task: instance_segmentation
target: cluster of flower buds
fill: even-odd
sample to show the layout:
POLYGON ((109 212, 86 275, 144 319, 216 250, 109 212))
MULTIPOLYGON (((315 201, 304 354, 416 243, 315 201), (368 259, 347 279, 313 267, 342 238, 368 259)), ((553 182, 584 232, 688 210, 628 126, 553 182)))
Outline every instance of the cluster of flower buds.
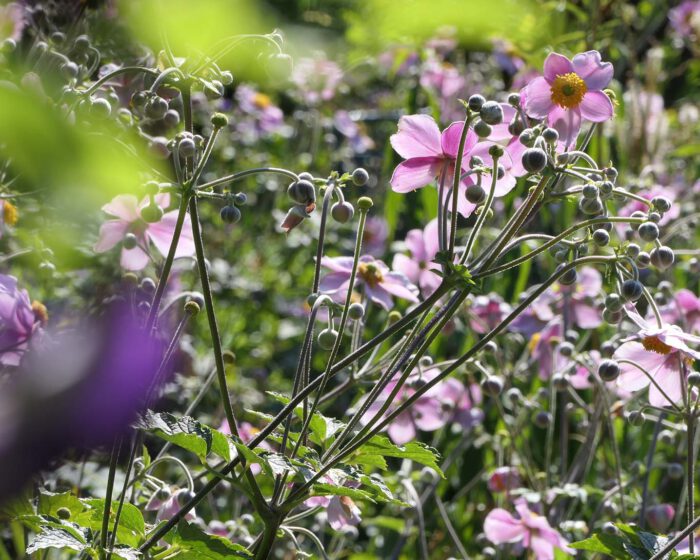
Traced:
POLYGON ((233 224, 237 223, 241 218, 241 212, 238 207, 245 205, 247 201, 247 197, 245 193, 240 192, 235 194, 229 193, 227 195, 227 204, 220 210, 220 217, 224 223, 233 224))
POLYGON ((467 103, 468 109, 479 116, 479 120, 474 125, 474 132, 481 138, 486 138, 492 134, 492 125, 497 125, 503 122, 504 114, 501 105, 495 101, 487 101, 482 95, 476 94, 470 97, 467 103))

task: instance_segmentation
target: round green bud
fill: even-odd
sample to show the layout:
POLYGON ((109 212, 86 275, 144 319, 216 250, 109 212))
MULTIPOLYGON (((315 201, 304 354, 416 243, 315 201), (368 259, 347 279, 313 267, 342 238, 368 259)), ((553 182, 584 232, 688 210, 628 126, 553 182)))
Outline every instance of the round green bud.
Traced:
POLYGON ((71 515, 71 510, 66 507, 61 507, 56 510, 57 517, 60 519, 65 520, 66 520, 70 519, 71 515))
POLYGON ((351 178, 354 185, 359 186, 363 186, 367 184, 369 180, 369 175, 367 171, 363 168, 358 168, 353 171, 351 178))
POLYGON ((184 308, 185 312, 189 315, 194 317, 198 314, 200 310, 200 306, 194 301, 189 301, 185 304, 184 308))
POLYGON ((388 322, 389 324, 393 324, 399 321, 402 317, 401 313, 398 311, 394 310, 389 313, 388 318, 388 322))
POLYGON ((368 210, 373 206, 373 202, 371 198, 367 197, 362 197, 358 199, 357 204, 358 208, 361 210, 367 211, 368 210))
POLYGON ((360 303, 352 303, 348 309, 348 317, 353 320, 359 320, 363 318, 365 311, 364 306, 360 303))
POLYGON ((217 112, 212 115, 210 120, 212 125, 216 128, 222 128, 228 125, 229 119, 225 114, 217 112))
POLYGON ((331 328, 326 328, 319 333, 318 338, 318 343, 321 348, 328 350, 332 349, 336 341, 338 336, 338 332, 331 328))
POLYGON ((145 222, 150 223, 155 223, 160 221, 164 213, 162 208, 158 205, 153 202, 141 210, 141 217, 145 222))

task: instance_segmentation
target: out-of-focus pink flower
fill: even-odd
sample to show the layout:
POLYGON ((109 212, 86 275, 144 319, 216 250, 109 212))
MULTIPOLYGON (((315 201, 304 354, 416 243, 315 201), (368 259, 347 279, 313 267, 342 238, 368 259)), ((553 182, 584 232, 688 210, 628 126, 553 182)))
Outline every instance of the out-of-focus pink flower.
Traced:
POLYGON ((420 82, 422 87, 433 93, 440 107, 440 118, 443 122, 459 118, 464 114, 464 109, 458 101, 458 97, 464 97, 467 82, 463 74, 454 66, 431 55, 422 66, 420 82))
MULTIPOLYGON (((174 491, 163 488, 153 494, 145 508, 148 511, 157 511, 156 518, 158 522, 171 519, 191 497, 192 493, 186 489, 178 489, 174 491)), ((194 521, 196 517, 195 509, 193 508, 186 513, 184 518, 189 521, 194 521)))
MULTIPOLYGON (((347 527, 357 525, 361 520, 361 512, 359 508, 350 497, 333 495, 334 496, 314 496, 306 500, 304 504, 309 507, 321 507, 326 508, 326 513, 329 524, 335 531, 340 531, 347 527)), ((320 481, 326 484, 355 488, 360 487, 358 483, 354 481, 346 479, 341 471, 335 469, 328 472, 320 481)))
POLYGON ((634 310, 627 308, 627 314, 637 327, 637 333, 628 339, 615 351, 613 358, 619 362, 621 374, 618 379, 618 385, 630 391, 635 391, 649 387, 649 401, 651 405, 661 407, 670 405, 668 398, 675 403, 681 400, 684 383, 682 379, 683 372, 682 363, 688 364, 700 358, 700 353, 688 347, 687 343, 700 344, 700 337, 685 333, 677 326, 664 323, 660 326, 655 323, 649 323, 634 310), (635 366, 622 360, 633 361, 644 369, 646 373, 635 366), (650 382, 650 375, 654 382, 650 382))
POLYGON ((411 48, 403 46, 396 46, 378 55, 377 60, 379 66, 383 68, 389 73, 394 76, 405 76, 410 74, 416 70, 420 59, 418 53, 411 48))
MULTIPOLYGON (((121 265, 128 270, 140 270, 146 267, 149 261, 149 247, 151 241, 163 256, 167 255, 174 234, 178 211, 174 210, 163 214, 162 218, 157 222, 149 223, 143 219, 141 213, 149 204, 148 196, 139 203, 134 195, 118 195, 109 203, 103 206, 102 210, 116 219, 106 221, 100 228, 99 238, 93 249, 98 252, 105 252, 113 248, 129 234, 134 234, 137 242, 133 248, 122 247, 121 256, 121 265)), ((186 215, 175 257, 186 257, 194 255, 195 250, 190 217, 186 215)), ((169 194, 160 194, 154 197, 155 203, 163 209, 169 207, 169 194)))
POLYGON ((595 304, 594 299, 600 295, 602 288, 602 277, 599 271, 591 267, 582 267, 578 273, 578 278, 574 285, 570 286, 563 285, 558 282, 552 285, 551 291, 555 306, 563 312, 565 308, 571 315, 573 322, 581 328, 586 329, 598 327, 602 322, 602 315, 595 304))
POLYGON ((302 58, 296 62, 291 78, 292 82, 299 88, 299 94, 308 104, 315 105, 322 101, 327 101, 333 98, 343 77, 343 72, 337 64, 321 55, 311 58, 302 58))
POLYGON ((509 325, 509 330, 520 333, 527 337, 531 337, 543 329, 548 322, 552 320, 555 316, 551 306, 553 302, 551 292, 547 291, 539 297, 522 313, 509 325))
POLYGON ((661 313, 665 322, 671 324, 677 324, 689 332, 696 332, 700 331, 700 299, 691 291, 685 288, 678 290, 669 304, 661 308, 661 313))
POLYGON ((386 250, 386 244, 388 236, 388 225, 385 218, 378 216, 367 217, 363 238, 363 248, 366 253, 375 257, 381 257, 386 250))
POLYGON ((563 334, 563 328, 560 317, 556 315, 540 332, 533 335, 529 343, 529 348, 533 359, 537 361, 539 365, 539 374, 541 379, 548 379, 551 375, 559 370, 562 364, 562 356, 557 350, 558 343, 562 340, 563 334))
POLYGON ((359 125, 353 119, 348 111, 342 110, 337 110, 334 116, 333 122, 335 127, 342 135, 346 137, 355 154, 361 154, 374 147, 374 143, 372 139, 366 135, 359 125))
MULTIPOLYGON (((243 421, 237 425, 238 431, 241 439, 244 444, 248 443, 258 434, 260 430, 248 422, 243 421)), ((230 427, 227 420, 224 420, 217 430, 227 435, 231 435, 230 427)), ((272 447, 268 441, 264 439, 256 448, 263 450, 273 451, 272 447)), ((254 476, 261 472, 261 465, 257 463, 250 464, 250 470, 254 476)))
POLYGON ((685 0, 679 5, 668 12, 669 21, 675 32, 680 36, 685 38, 694 39, 700 35, 700 0, 685 0))
POLYGON ((268 135, 279 131, 284 124, 284 116, 282 110, 274 104, 271 98, 267 95, 258 91, 249 85, 241 84, 236 89, 235 96, 239 109, 254 119, 256 131, 261 135, 268 135))
POLYGON ((472 302, 469 307, 470 319, 470 326, 476 333, 485 334, 497 326, 510 313, 511 307, 497 294, 493 293, 488 295, 481 295, 474 297, 472 302))
POLYGON ((603 122, 613 117, 613 106, 611 100, 602 90, 608 86, 613 76, 613 67, 611 63, 602 61, 598 50, 578 54, 571 60, 559 53, 550 53, 544 63, 544 76, 533 79, 521 92, 521 96, 523 107, 528 116, 538 119, 546 119, 549 126, 556 129, 565 145, 570 146, 574 143, 580 130, 582 118, 594 122, 603 122))
MULTIPOLYGON (((454 122, 441 133, 434 119, 426 115, 412 115, 400 117, 397 133, 391 136, 390 141, 395 151, 406 160, 396 167, 390 180, 394 192, 405 193, 427 186, 437 178, 444 183, 446 196, 450 193, 453 183, 457 155, 464 122, 454 122)), ((487 142, 479 142, 476 133, 470 129, 467 133, 464 145, 461 174, 470 171, 470 159, 474 156, 480 157, 487 168, 491 166, 493 161, 488 152, 491 144, 487 142)), ((507 172, 495 184, 495 197, 503 196, 512 190, 516 182, 515 178, 509 171, 512 167, 512 161, 507 151, 499 161, 507 172)), ((464 193, 467 186, 476 183, 473 175, 460 182, 458 197, 458 212, 467 217, 477 206, 468 202, 464 193)), ((489 182, 488 172, 484 181, 489 182)))
MULTIPOLYGON (((636 194, 641 197, 650 200, 658 196, 662 196, 671 201, 672 205, 669 211, 664 213, 659 224, 664 225, 678 217, 680 213, 680 208, 676 201, 677 196, 675 190, 670 187, 665 187, 660 185, 656 185, 650 188, 642 190, 636 194)), ((649 208, 645 203, 635 200, 631 200, 619 210, 619 216, 630 216, 636 211, 648 212, 649 208)))
POLYGON ((523 59, 518 56, 512 44, 501 39, 495 39, 493 42, 493 54, 496 61, 503 71, 510 75, 514 75, 525 66, 523 59))
MULTIPOLYGON (((418 288, 410 282, 404 274, 390 270, 386 264, 368 255, 363 255, 359 260, 355 282, 356 286, 363 285, 366 296, 375 303, 387 310, 393 307, 393 296, 413 302, 418 302, 418 288)), ((322 279, 320 285, 320 290, 328 294, 338 302, 344 302, 352 273, 353 257, 322 257, 321 265, 332 271, 322 279)))
POLYGON ((524 549, 529 549, 537 560, 554 560, 554 549, 557 548, 574 555, 575 550, 568 548, 568 541, 561 536, 559 532, 552 528, 546 518, 530 510, 525 501, 520 501, 514 505, 518 516, 516 517, 506 510, 501 508, 497 508, 488 513, 484 523, 484 531, 488 539, 496 545, 512 544, 524 549))
POLYGON ((441 269, 433 261, 439 249, 437 219, 433 219, 423 230, 417 229, 410 230, 406 236, 405 243, 410 252, 410 257, 400 253, 395 255, 392 265, 393 269, 404 274, 412 283, 419 286, 424 296, 431 295, 440 284, 442 278, 434 272, 441 269))
MULTIPOLYGON (((429 432, 442 428, 450 421, 458 421, 467 429, 478 419, 478 414, 474 415, 468 412, 481 400, 481 392, 470 392, 460 383, 452 378, 437 384, 424 394, 408 409, 397 416, 387 427, 388 436, 397 444, 402 445, 415 439, 418 430, 429 432), (458 418, 461 412, 465 414, 458 418)), ((435 378, 440 372, 434 368, 425 371, 412 373, 393 399, 385 414, 389 414, 414 394, 417 387, 435 378)), ((369 422, 386 403, 397 384, 401 374, 397 374, 393 380, 388 383, 375 402, 370 405, 361 419, 362 424, 369 422)))
POLYGON ((20 2, 11 2, 3 6, 0 6, 0 40, 11 39, 16 41, 20 40, 23 31, 26 24, 24 14, 24 8, 20 2))
POLYGON ((658 533, 665 533, 671 525, 675 515, 675 508, 669 504, 660 504, 648 507, 645 513, 645 518, 651 529, 658 533))
POLYGON ((27 291, 19 288, 17 279, 12 276, 0 274, 0 364, 7 366, 18 366, 33 337, 42 335, 42 326, 46 324, 48 317, 45 306, 36 301, 31 302, 27 291))
POLYGON ((509 466, 504 466, 496 469, 489 477, 487 484, 490 491, 495 493, 499 493, 513 490, 521 486, 521 478, 517 468, 509 466))

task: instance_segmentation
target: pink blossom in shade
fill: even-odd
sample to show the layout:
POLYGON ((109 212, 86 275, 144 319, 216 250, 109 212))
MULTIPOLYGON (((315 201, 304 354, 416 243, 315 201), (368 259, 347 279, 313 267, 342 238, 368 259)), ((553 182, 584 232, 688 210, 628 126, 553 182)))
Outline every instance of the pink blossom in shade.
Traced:
POLYGON ((440 110, 440 118, 443 122, 463 118, 464 112, 463 106, 458 101, 458 97, 464 96, 467 83, 462 73, 454 66, 431 55, 421 68, 421 76, 420 80, 421 86, 434 94, 437 100, 440 110))
POLYGON ((677 324, 689 332, 700 332, 700 299, 691 291, 685 288, 679 290, 669 304, 661 308, 662 317, 666 323, 673 324, 677 324))
POLYGON ((700 0, 686 0, 668 12, 669 21, 675 32, 681 37, 695 39, 700 33, 700 0))
POLYGON ((602 61, 599 51, 588 51, 577 55, 571 60, 559 53, 550 53, 544 63, 544 76, 533 79, 521 92, 521 103, 527 115, 536 119, 546 119, 548 126, 555 128, 566 146, 570 146, 574 144, 580 130, 582 118, 592 122, 603 122, 612 118, 614 110, 611 100, 602 90, 608 86, 613 76, 613 65, 602 61))
POLYGON ((478 406, 482 401, 481 387, 475 383, 466 385, 453 378, 447 378, 428 391, 426 395, 433 397, 439 401, 447 422, 454 422, 460 425, 463 430, 468 430, 483 421, 483 412, 478 406))
POLYGON ((291 76, 291 80, 299 89, 299 94, 309 105, 315 105, 323 101, 327 101, 333 98, 343 78, 343 72, 337 64, 321 55, 311 58, 303 58, 297 61, 291 76))
MULTIPOLYGON (((192 494, 188 489, 179 489, 169 493, 168 497, 162 500, 156 491, 144 508, 148 511, 157 511, 156 518, 157 522, 168 520, 174 516, 190 498, 192 494)), ((189 521, 194 521, 196 518, 195 508, 186 513, 184 518, 189 521)))
MULTIPOLYGON (((326 514, 330 527, 338 532, 348 527, 357 525, 361 520, 361 512, 359 508, 350 497, 333 495, 334 496, 323 495, 310 497, 303 503, 308 507, 321 507, 326 508, 326 514)), ((337 486, 343 486, 351 488, 355 488, 359 487, 359 483, 347 479, 341 471, 335 469, 328 472, 321 480, 322 483, 337 486)))
POLYGON ((498 294, 492 293, 488 295, 481 295, 474 297, 469 307, 470 323, 472 330, 479 334, 484 334, 490 331, 498 325, 511 311, 511 306, 505 302, 498 294))
MULTIPOLYGON (((101 227, 98 240, 94 247, 95 252, 105 252, 116 246, 129 233, 134 234, 138 241, 136 247, 129 249, 122 247, 121 254, 121 266, 128 270, 140 270, 146 267, 149 261, 149 246, 151 241, 163 256, 167 255, 174 234, 178 211, 176 210, 164 213, 160 221, 153 223, 148 223, 141 218, 141 211, 150 203, 147 197, 139 203, 134 195, 118 195, 109 203, 103 206, 102 210, 116 219, 106 221, 101 227)), ((190 216, 186 215, 175 256, 176 258, 193 256, 195 251, 190 216)), ((164 210, 169 204, 170 198, 168 194, 159 194, 154 197, 155 202, 164 210)))
POLYGON ((354 120, 349 112, 344 110, 337 110, 334 116, 333 121, 335 127, 348 141, 354 153, 361 154, 374 147, 374 141, 366 134, 361 126, 354 120))
MULTIPOLYGON (((674 189, 670 187, 665 187, 660 185, 656 185, 648 189, 644 189, 635 194, 645 199, 650 200, 658 196, 662 196, 671 201, 672 205, 668 212, 664 213, 659 223, 661 225, 665 225, 671 221, 675 220, 680 214, 680 205, 676 202, 677 195, 674 189)), ((619 216, 630 216, 636 211, 641 211, 646 214, 649 210, 649 206, 642 202, 635 200, 631 200, 619 209, 619 216)))
POLYGON ((363 248, 366 254, 376 257, 380 257, 385 253, 388 234, 388 226, 387 222, 383 217, 377 216, 367 217, 363 238, 363 248))
POLYGON ((552 307, 553 300, 551 292, 547 291, 539 297, 522 313, 509 325, 508 329, 514 332, 520 333, 527 337, 531 337, 543 329, 549 321, 555 317, 552 307))
POLYGON ((488 539, 496 545, 515 544, 518 548, 530 550, 535 560, 555 560, 555 549, 560 549, 569 554, 575 554, 574 550, 568 547, 568 541, 562 537, 558 531, 551 527, 546 518, 530 510, 526 503, 521 500, 515 504, 517 517, 506 510, 501 508, 493 509, 487 516, 484 523, 484 531, 488 539))
POLYGON ((410 230, 406 236, 405 243, 410 253, 410 257, 400 253, 395 255, 392 264, 393 269, 403 274, 414 284, 419 286, 422 294, 427 296, 434 292, 440 284, 442 278, 435 272, 440 269, 439 265, 432 263, 439 249, 437 219, 432 219, 423 230, 419 229, 410 230))
POLYGON ((668 398, 675 403, 681 401, 684 383, 682 376, 684 372, 682 365, 688 365, 700 357, 700 353, 688 347, 689 343, 695 345, 700 344, 700 337, 686 333, 677 326, 664 323, 659 327, 655 321, 649 323, 633 309, 626 309, 628 317, 636 324, 636 333, 621 344, 614 353, 613 360, 628 360, 640 365, 656 383, 651 383, 649 377, 637 367, 627 362, 620 362, 620 375, 617 381, 619 386, 631 391, 636 391, 649 387, 649 401, 651 405, 661 407, 670 405, 668 398))
POLYGON ((566 309, 574 323, 581 328, 586 329, 598 327, 602 322, 602 314, 597 307, 594 300, 599 297, 602 289, 602 276, 597 269, 590 267, 582 267, 578 272, 578 278, 574 285, 568 286, 563 285, 558 282, 554 284, 551 289, 553 298, 556 298, 554 306, 562 312, 566 309))
POLYGON ((517 468, 509 466, 505 466, 495 469, 488 478, 487 485, 490 491, 496 493, 500 493, 513 490, 520 487, 522 482, 517 468))
MULTIPOLYGON (((355 282, 356 287, 362 286, 367 297, 373 302, 387 310, 393 307, 393 296, 412 302, 418 302, 418 288, 410 282, 404 274, 390 270, 386 264, 368 255, 363 255, 359 260, 355 282)), ((321 265, 329 269, 330 273, 321 279, 320 290, 339 302, 344 302, 352 273, 353 257, 322 257, 321 265)))
POLYGON ((557 350, 558 343, 563 339, 563 328, 560 316, 556 316, 538 333, 533 334, 529 343, 529 347, 533 360, 537 361, 539 365, 539 375, 542 380, 549 379, 552 374, 558 372, 564 366, 566 361, 557 350))
POLYGON ((17 279, 12 276, 0 274, 0 364, 7 366, 19 366, 23 356, 28 349, 31 341, 34 337, 41 336, 43 326, 47 321, 46 308, 38 302, 31 302, 27 291, 19 288, 17 279))
POLYGON ((645 513, 645 518, 651 529, 657 533, 665 533, 671 525, 675 515, 675 508, 669 504, 660 504, 648 507, 645 513))
POLYGON ((493 48, 492 52, 497 63, 506 74, 513 75, 524 68, 525 64, 524 60, 517 55, 513 45, 508 42, 501 39, 494 39, 492 43, 493 44, 493 48))
MULTIPOLYGON (((237 426, 241 440, 245 444, 247 444, 258 434, 260 430, 248 422, 242 421, 237 426)), ((217 431, 227 435, 231 435, 230 427, 227 420, 224 420, 217 431)), ((273 451, 273 449, 269 442, 265 440, 260 443, 256 448, 263 450, 273 451)), ((261 465, 256 463, 250 465, 250 470, 253 475, 258 475, 261 471, 261 465)))
MULTIPOLYGON (((464 122, 454 122, 441 133, 437 124, 432 117, 425 115, 412 115, 400 117, 397 133, 391 136, 390 141, 393 148, 404 160, 395 168, 390 182, 395 192, 404 193, 427 186, 437 180, 444 180, 445 196, 449 196, 452 187, 457 155, 464 122)), ((468 172, 471 156, 480 156, 488 168, 493 160, 488 152, 491 143, 485 142, 478 143, 478 136, 470 129, 467 133, 463 153, 461 173, 468 172)), ((505 196, 515 185, 515 179, 508 171, 513 164, 507 151, 499 161, 506 170, 505 175, 496 182, 495 196, 505 196)), ((467 186, 476 183, 473 175, 460 182, 458 201, 458 212, 467 217, 477 206, 467 201, 464 192, 467 186)), ((484 181, 489 181, 487 173, 484 181)))
MULTIPOLYGON (((449 421, 452 410, 451 406, 443 407, 439 396, 444 394, 445 388, 439 383, 424 394, 409 408, 400 414, 388 425, 387 430, 389 436, 394 443, 401 445, 414 440, 418 430, 429 432, 442 428, 449 421)), ((389 414, 414 394, 417 387, 435 378, 439 373, 439 369, 431 369, 424 372, 411 374, 391 402, 385 414, 389 414)), ((387 385, 380 394, 378 399, 370 405, 360 421, 364 424, 370 422, 388 400, 398 383, 401 374, 399 373, 387 385)), ((446 388, 451 392, 453 388, 446 388)))

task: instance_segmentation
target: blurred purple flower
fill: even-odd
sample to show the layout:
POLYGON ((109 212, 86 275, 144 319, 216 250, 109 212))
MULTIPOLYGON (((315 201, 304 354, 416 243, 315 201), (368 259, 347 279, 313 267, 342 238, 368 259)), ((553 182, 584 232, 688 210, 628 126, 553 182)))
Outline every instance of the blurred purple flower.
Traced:
POLYGON ((570 315, 572 321, 582 329, 589 329, 598 327, 602 322, 602 314, 595 304, 594 299, 600 296, 602 289, 602 277, 599 271, 592 267, 582 267, 578 272, 577 282, 570 286, 563 285, 558 282, 552 285, 551 292, 555 307, 562 313, 566 310, 570 315))
POLYGON ((510 491, 520 487, 522 482, 517 468, 509 466, 504 466, 496 469, 489 477, 487 484, 488 487, 491 492, 498 493, 510 491))
POLYGON ((342 135, 346 137, 352 149, 355 154, 361 154, 374 147, 374 143, 372 139, 364 133, 360 126, 353 120, 349 112, 344 110, 337 110, 334 116, 333 122, 335 127, 342 135))
POLYGON ((476 333, 485 334, 497 326, 511 311, 511 306, 505 302, 498 294, 493 293, 488 295, 479 295, 474 297, 469 307, 470 321, 470 326, 476 333))
POLYGON ((522 58, 516 55, 516 52, 512 44, 501 39, 495 39, 493 42, 493 48, 492 52, 497 63, 507 75, 514 75, 523 68, 525 64, 522 58))
POLYGON ((463 95, 466 87, 466 81, 462 73, 453 65, 433 57, 429 57, 424 64, 421 72, 420 85, 434 94, 440 107, 440 117, 442 121, 448 121, 460 118, 464 112, 463 106, 457 102, 458 96, 463 95))
POLYGON ((700 353, 688 347, 687 343, 700 344, 700 337, 685 333, 677 326, 664 323, 659 327, 655 322, 649 323, 633 309, 627 309, 627 314, 637 327, 637 332, 621 344, 612 357, 616 360, 628 360, 640 365, 646 372, 631 364, 623 362, 619 364, 621 373, 618 379, 618 385, 630 391, 637 391, 649 387, 649 401, 651 405, 659 407, 668 406, 681 400, 684 386, 684 367, 700 357, 700 353), (653 384, 648 376, 654 380, 653 384))
POLYGON ((604 122, 613 116, 613 106, 611 100, 602 90, 608 86, 613 76, 613 67, 611 63, 602 61, 599 51, 589 51, 575 55, 572 61, 559 53, 550 53, 544 63, 544 76, 533 79, 521 92, 521 103, 528 116, 538 119, 546 119, 548 126, 555 128, 566 146, 574 144, 580 130, 582 118, 595 122, 604 122))
POLYGON ((18 366, 29 347, 31 339, 42 334, 42 327, 46 324, 48 317, 45 306, 36 301, 31 302, 27 291, 19 288, 17 279, 12 276, 0 274, 0 364, 7 366, 18 366))
POLYGON ((423 296, 427 296, 434 292, 441 283, 441 277, 434 271, 439 271, 440 267, 432 262, 439 250, 438 241, 437 219, 432 219, 423 230, 417 229, 410 230, 406 236, 405 243, 410 253, 410 257, 400 253, 395 255, 392 264, 393 269, 404 274, 412 283, 420 287, 423 296))
POLYGON ((496 545, 515 544, 520 549, 529 549, 536 560, 554 560, 555 556, 554 548, 558 548, 570 554, 574 554, 576 552, 568 547, 568 541, 561 536, 559 532, 553 529, 545 517, 530 510, 525 501, 521 500, 514 505, 518 516, 514 516, 505 509, 497 508, 489 512, 484 523, 484 531, 488 539, 496 545))
POLYGON ((327 101, 333 98, 343 77, 343 73, 340 67, 334 62, 319 54, 313 58, 302 58, 296 63, 290 80, 299 88, 299 93, 306 103, 315 105, 322 101, 327 101))
MULTIPOLYGON (((173 492, 169 489, 162 488, 153 494, 145 507, 145 511, 157 511, 156 518, 157 522, 168 520, 173 517, 190 498, 193 493, 186 489, 178 489, 173 492), (160 491, 168 496, 160 496, 160 491)), ((185 514, 184 518, 188 521, 193 521, 197 518, 194 508, 185 514)))
MULTIPOLYGON (((358 525, 361 520, 361 512, 359 508, 351 498, 347 496, 339 496, 335 495, 331 496, 323 495, 325 496, 314 496, 306 500, 304 503, 307 507, 321 507, 326 508, 326 513, 329 524, 333 530, 340 531, 350 526, 358 525)), ((355 488, 359 487, 359 483, 344 478, 340 471, 334 469, 322 478, 321 482, 335 486, 343 486, 351 488, 355 488)))
POLYGON ((128 309, 115 309, 101 320, 71 333, 51 334, 51 342, 27 354, 22 362, 22 369, 6 383, 0 392, 0 500, 23 488, 23 484, 31 475, 70 448, 89 448, 113 442, 114 438, 126 432, 138 413, 147 406, 147 398, 168 375, 164 370, 158 379, 159 366, 163 352, 162 344, 146 335, 128 309))
POLYGON ((670 526, 675 516, 675 508, 669 504, 660 504, 648 507, 645 513, 645 518, 651 529, 657 533, 665 533, 670 526))
MULTIPOLYGON (((387 310, 393 307, 392 296, 398 297, 413 302, 418 302, 418 288, 412 284, 404 274, 390 270, 386 264, 368 255, 359 258, 355 285, 362 285, 365 291, 365 295, 372 301, 387 310)), ((353 257, 322 257, 321 265, 332 271, 321 280, 320 290, 330 295, 335 301, 344 302, 351 277, 353 261, 353 257)))
POLYGON ((274 104, 271 98, 267 95, 258 91, 249 85, 241 84, 236 89, 235 96, 239 109, 254 120, 253 125, 258 136, 263 136, 273 134, 281 129, 284 124, 284 115, 281 109, 274 104))
MULTIPOLYGON (((162 218, 157 222, 149 223, 143 219, 141 213, 149 204, 148 196, 139 203, 134 195, 118 195, 109 203, 103 206, 102 210, 116 219, 106 221, 101 227, 98 241, 93 248, 97 252, 105 252, 113 248, 129 234, 134 234, 137 242, 133 248, 121 247, 121 265, 128 270, 140 270, 146 267, 149 261, 149 242, 152 242, 163 256, 167 255, 174 234, 178 211, 174 210, 163 214, 162 218)), ((175 257, 187 257, 194 255, 195 249, 189 214, 185 218, 175 257)), ((162 209, 168 208, 170 199, 168 193, 154 196, 155 203, 162 209)))
POLYGON ((562 340, 563 334, 563 329, 560 316, 555 316, 541 331, 532 335, 529 344, 529 348, 532 358, 539 363, 539 377, 544 380, 549 378, 551 374, 559 370, 562 364, 563 357, 557 350, 558 343, 562 340))
POLYGON ((388 225, 385 219, 379 216, 367 217, 363 238, 363 246, 366 253, 376 257, 381 257, 384 253, 386 249, 386 244, 388 236, 388 225))
POLYGON ((677 324, 689 332, 700 332, 700 299, 691 291, 685 288, 677 291, 671 302, 667 305, 661 308, 662 317, 666 323, 673 324, 677 324))

